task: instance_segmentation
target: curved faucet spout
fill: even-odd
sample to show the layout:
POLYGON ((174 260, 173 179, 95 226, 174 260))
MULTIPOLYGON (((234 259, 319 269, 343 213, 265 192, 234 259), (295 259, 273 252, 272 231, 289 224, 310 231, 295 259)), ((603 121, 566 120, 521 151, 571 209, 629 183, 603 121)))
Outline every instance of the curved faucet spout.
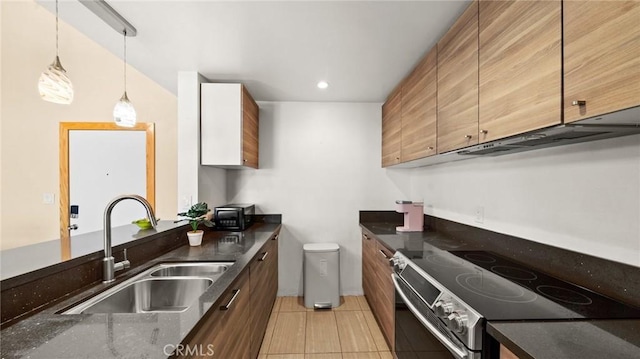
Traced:
POLYGON ((115 263, 112 253, 111 226, 111 213, 116 204, 127 199, 135 200, 144 206, 151 224, 153 228, 156 228, 157 222, 152 208, 149 202, 144 197, 137 195, 122 195, 115 198, 108 203, 105 209, 103 223, 104 227, 103 232, 104 246, 104 250, 103 269, 104 267, 103 280, 104 283, 113 282, 115 275, 114 276, 115 271, 129 267, 129 261, 125 259, 123 262, 115 263))

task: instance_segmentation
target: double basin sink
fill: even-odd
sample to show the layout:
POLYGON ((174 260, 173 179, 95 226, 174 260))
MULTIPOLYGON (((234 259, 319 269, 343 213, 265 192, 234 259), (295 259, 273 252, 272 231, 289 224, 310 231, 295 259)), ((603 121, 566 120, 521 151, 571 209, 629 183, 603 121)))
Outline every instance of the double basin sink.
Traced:
POLYGON ((165 263, 157 265, 63 312, 62 314, 120 313, 140 313, 181 312, 186 311, 234 262, 185 262, 183 263, 165 263))

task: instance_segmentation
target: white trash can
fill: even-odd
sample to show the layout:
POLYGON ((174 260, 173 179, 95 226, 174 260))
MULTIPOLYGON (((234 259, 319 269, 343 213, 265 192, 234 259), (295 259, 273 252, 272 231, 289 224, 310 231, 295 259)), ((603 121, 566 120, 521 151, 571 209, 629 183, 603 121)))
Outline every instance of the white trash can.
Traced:
POLYGON ((304 259, 304 303, 306 308, 324 309, 328 309, 340 306, 339 281, 339 245, 334 243, 311 243, 303 245, 304 259))

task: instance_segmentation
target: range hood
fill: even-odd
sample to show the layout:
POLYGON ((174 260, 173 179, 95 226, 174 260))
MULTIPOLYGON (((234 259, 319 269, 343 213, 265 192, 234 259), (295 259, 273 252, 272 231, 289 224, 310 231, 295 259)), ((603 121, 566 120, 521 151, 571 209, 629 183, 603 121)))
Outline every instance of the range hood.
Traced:
POLYGON ((393 166, 395 168, 407 168, 430 165, 483 156, 496 156, 549 147, 636 134, 640 134, 640 106, 635 107, 567 124, 557 125, 502 139, 476 145, 393 166))

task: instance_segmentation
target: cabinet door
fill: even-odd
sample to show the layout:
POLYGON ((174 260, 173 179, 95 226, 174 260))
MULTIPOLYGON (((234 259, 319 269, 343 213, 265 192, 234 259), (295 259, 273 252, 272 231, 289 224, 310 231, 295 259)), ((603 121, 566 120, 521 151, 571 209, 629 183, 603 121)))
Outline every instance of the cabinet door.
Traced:
POLYGON ((561 82, 562 78, 561 29, 561 0, 534 1, 526 0, 492 1, 480 0, 479 8, 479 141, 484 142, 502 138, 561 123, 561 82))
POLYGON ((275 276, 275 288, 277 292, 277 242, 273 240, 268 240, 250 264, 251 322, 251 358, 257 358, 276 296, 273 279, 275 276))
POLYGON ((375 268, 372 254, 375 250, 375 244, 374 239, 364 233, 362 235, 362 273, 363 289, 365 296, 368 301, 370 305, 373 305, 374 299, 373 287, 375 282, 375 268))
POLYGON ((563 11, 564 33, 564 118, 566 123, 640 105, 640 1, 565 1, 563 11), (573 106, 573 101, 586 101, 584 106, 573 106))
POLYGON ((376 298, 377 302, 375 315, 377 318, 388 345, 393 350, 395 339, 394 332, 395 327, 394 323, 395 303, 395 289, 391 278, 392 272, 392 268, 389 261, 394 254, 385 247, 376 241, 376 291, 376 298))
POLYGON ((504 346, 505 345, 500 344, 499 359, 519 359, 519 357, 512 352, 504 346))
POLYGON ((202 324, 187 342, 190 349, 198 346, 197 354, 185 358, 227 358, 248 359, 250 354, 250 329, 247 325, 250 320, 250 305, 249 272, 245 271, 228 290, 221 297, 223 302, 217 307, 212 309, 202 324), (212 356, 208 351, 209 347, 215 352, 212 356))
POLYGON ((401 86, 399 86, 389 97, 382 107, 382 167, 385 167, 400 163, 401 149, 401 86))
POLYGON ((437 133, 438 153, 442 153, 479 143, 478 142, 478 4, 475 0, 457 20, 451 28, 441 39, 438 44, 438 96, 437 133))
POLYGON ((401 122, 401 162, 406 162, 436 154, 436 142, 437 92, 437 47, 434 47, 425 57, 411 74, 402 87, 401 122))
POLYGON ((242 124, 242 134, 243 138, 242 143, 242 147, 243 165, 254 168, 258 168, 259 164, 259 108, 244 86, 242 86, 242 111, 243 115, 242 124))

